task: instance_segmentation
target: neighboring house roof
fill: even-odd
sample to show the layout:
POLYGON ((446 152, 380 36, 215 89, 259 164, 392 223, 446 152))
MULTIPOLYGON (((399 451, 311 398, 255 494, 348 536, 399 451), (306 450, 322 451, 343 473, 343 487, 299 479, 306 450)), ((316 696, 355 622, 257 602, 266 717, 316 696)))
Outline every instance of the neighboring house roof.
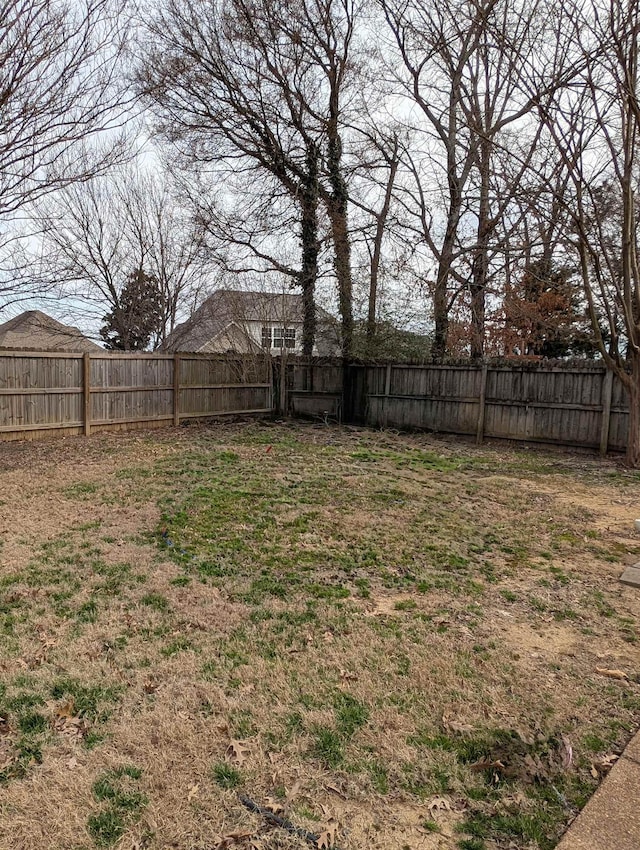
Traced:
POLYGON ((231 351, 256 354, 262 352, 262 347, 256 343, 242 327, 237 322, 233 321, 228 324, 213 337, 198 349, 201 353, 225 353, 231 351))
MULTIPOLYGON (((223 341, 229 338, 233 326, 233 339, 238 339, 238 333, 246 336, 247 350, 253 350, 257 344, 245 334, 242 326, 249 322, 256 322, 268 325, 303 325, 303 301, 301 295, 229 290, 221 289, 209 296, 187 321, 177 326, 167 338, 164 348, 170 351, 220 351, 223 341)), ((317 346, 319 353, 325 353, 322 348, 331 348, 326 353, 334 353, 339 344, 336 340, 337 323, 333 317, 321 308, 317 306, 318 330, 317 346), (326 332, 330 327, 333 331, 330 341, 326 332)))
POLYGON ((82 335, 79 329, 61 323, 39 310, 27 311, 0 325, 0 348, 11 349, 33 349, 47 351, 60 351, 83 352, 104 351, 101 347, 82 335))

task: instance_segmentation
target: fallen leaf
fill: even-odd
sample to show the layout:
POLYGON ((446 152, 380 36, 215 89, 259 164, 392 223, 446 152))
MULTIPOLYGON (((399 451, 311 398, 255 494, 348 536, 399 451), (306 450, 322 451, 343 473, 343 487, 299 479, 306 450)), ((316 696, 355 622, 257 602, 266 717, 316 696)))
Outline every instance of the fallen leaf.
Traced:
POLYGON ((250 749, 244 741, 232 739, 225 753, 227 760, 235 763, 241 766, 245 761, 250 753, 250 749))
POLYGON ((462 734, 474 732, 475 727, 472 725, 460 722, 455 720, 451 720, 447 717, 443 715, 443 724, 447 730, 462 734))
POLYGON ((346 795, 338 788, 334 785, 328 784, 324 787, 329 791, 331 791, 339 796, 343 799, 347 799, 346 795))
POLYGON ((75 769, 78 765, 78 760, 74 757, 73 757, 68 760, 66 764, 67 768, 71 770, 75 769))
POLYGON ((357 674, 351 672, 346 670, 340 669, 340 678, 344 681, 358 681, 359 676, 358 678, 357 674))
POLYGON ((592 766, 592 771, 595 769, 596 773, 595 778, 606 775, 611 769, 619 757, 614 754, 609 754, 592 766))
POLYGON ((297 779, 289 790, 286 794, 287 801, 292 801, 299 793, 302 787, 302 783, 300 779, 297 779))
POLYGON ((429 811, 435 811, 440 810, 451 811, 451 805, 448 800, 442 797, 434 797, 428 804, 429 811))
POLYGON ((628 680, 628 675, 624 672, 620 670, 597 667, 595 669, 597 674, 610 678, 618 680, 628 680))
POLYGON ((198 795, 199 791, 199 784, 195 784, 189 788, 187 797, 187 801, 190 802, 198 795))
POLYGON ((316 845, 319 850, 327 850, 334 846, 339 825, 335 819, 330 819, 325 826, 320 832, 316 841, 316 845))
POLYGON ((488 770, 505 770, 505 765, 502 761, 498 760, 492 761, 487 759, 476 762, 470 765, 470 769, 477 772, 488 770))
POLYGON ((264 807, 271 812, 276 815, 280 815, 284 813, 284 807, 279 801, 272 797, 267 797, 264 807))
POLYGON ((64 720, 64 719, 71 718, 75 716, 75 706, 74 701, 71 699, 64 703, 60 706, 56 708, 55 714, 56 718, 64 720))
POLYGON ((599 774, 597 770, 593 764, 592 764, 590 768, 590 772, 591 776, 595 779, 599 779, 599 774))
POLYGON ((561 746, 560 750, 561 762, 563 769, 567 770, 572 765, 573 753, 572 747, 567 737, 563 733, 561 736, 561 746))
POLYGON ((84 737, 91 726, 85 719, 79 716, 75 715, 75 706, 72 700, 70 700, 56 709, 53 725, 54 729, 63 734, 70 737, 84 737))

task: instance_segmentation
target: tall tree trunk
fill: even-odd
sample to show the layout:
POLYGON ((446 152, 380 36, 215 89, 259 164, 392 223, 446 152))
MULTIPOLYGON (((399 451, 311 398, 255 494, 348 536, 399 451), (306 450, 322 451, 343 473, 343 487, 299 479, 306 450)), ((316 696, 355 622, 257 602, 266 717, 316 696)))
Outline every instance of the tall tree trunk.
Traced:
POLYGON ((478 214, 477 244, 472 266, 471 295, 471 340, 470 351, 472 360, 483 358, 484 350, 485 318, 486 306, 486 288, 488 273, 488 254, 490 227, 489 192, 490 143, 487 139, 483 139, 480 144, 480 194, 478 214))
POLYGON ((390 209, 395 179, 399 163, 397 156, 397 147, 398 143, 396 137, 393 157, 389 164, 389 172, 382 209, 376 216, 376 230, 374 240, 374 248, 371 261, 369 294, 367 324, 366 330, 367 352, 370 356, 373 351, 376 332, 376 324, 378 281, 383 239, 386 227, 386 223, 390 209))
POLYGON ((301 187, 301 213, 302 267, 300 277, 303 301, 303 328, 302 351, 305 356, 312 356, 315 342, 317 319, 316 321, 315 290, 318 273, 319 242, 318 237, 318 199, 319 195, 318 172, 318 152, 314 144, 310 142, 306 154, 306 174, 301 187))
POLYGON ((329 181, 331 186, 331 192, 327 200, 327 208, 331 226, 334 249, 334 261, 338 287, 339 307, 342 323, 342 356, 347 361, 351 359, 353 344, 353 309, 350 237, 348 227, 348 191, 341 169, 342 145, 337 126, 337 106, 335 115, 329 123, 327 159, 329 181))
POLYGON ((635 468, 640 468, 640 355, 635 351, 632 357, 631 379, 627 387, 627 393, 629 406, 627 446, 625 462, 628 467, 635 468))
POLYGON ((437 363, 443 360, 447 352, 449 321, 449 281, 455 253, 455 246, 461 214, 462 202, 462 192, 457 171, 455 143, 449 146, 447 178, 449 197, 449 206, 447 216, 447 224, 440 252, 433 300, 434 320, 434 341, 432 349, 433 360, 437 363))

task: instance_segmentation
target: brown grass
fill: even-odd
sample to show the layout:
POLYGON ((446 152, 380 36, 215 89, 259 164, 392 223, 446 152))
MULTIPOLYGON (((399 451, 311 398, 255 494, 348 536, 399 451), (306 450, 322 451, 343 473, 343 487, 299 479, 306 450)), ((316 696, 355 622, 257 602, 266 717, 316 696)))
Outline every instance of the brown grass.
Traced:
MULTIPOLYGON (((640 720, 639 594, 617 583, 624 564, 639 560, 640 546, 632 526, 638 512, 638 476, 610 461, 472 446, 421 436, 257 423, 7 446, 0 457, 0 716, 0 772, 0 850, 89 850, 97 845, 90 818, 109 808, 92 790, 97 779, 126 765, 141 769, 140 779, 130 781, 144 802, 124 812, 117 850, 303 847, 305 843, 248 811, 237 798, 240 790, 262 806, 275 799, 296 826, 318 833, 337 820, 336 842, 345 848, 456 848, 466 837, 455 827, 483 816, 525 815, 548 824, 546 837, 520 830, 486 836, 486 847, 550 848, 592 790, 607 756, 620 750, 640 720), (462 752, 497 731, 517 734, 519 742, 571 741, 572 765, 527 775, 520 754, 508 755, 518 775, 482 774, 462 752), (93 710, 83 712, 63 684, 95 689, 93 710), (240 773, 240 786, 226 788, 214 779, 217 764, 240 773), (29 735, 23 730, 29 710, 45 716, 47 728, 29 735), (629 678, 618 681, 597 674, 596 667, 621 669, 629 678), (339 720, 343 696, 349 711, 365 710, 356 722, 339 720), (318 748, 322 730, 329 731, 328 752, 318 748), (240 758, 228 746, 241 739, 240 758), (35 740, 40 754, 24 755, 35 740)), ((485 745, 488 759, 502 753, 498 744, 485 745)))

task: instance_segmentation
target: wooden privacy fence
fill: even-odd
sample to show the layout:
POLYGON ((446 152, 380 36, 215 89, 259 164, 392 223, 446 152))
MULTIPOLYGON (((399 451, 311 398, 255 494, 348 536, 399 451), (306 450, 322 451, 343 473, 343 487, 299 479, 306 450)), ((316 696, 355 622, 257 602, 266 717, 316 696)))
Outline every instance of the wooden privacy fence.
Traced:
POLYGON ((57 434, 88 434, 94 431, 177 425, 183 420, 236 414, 269 413, 272 409, 272 374, 269 358, 248 358, 218 355, 129 353, 57 353, 14 351, 0 351, 0 440, 35 438, 57 434))
POLYGON ((186 420, 235 414, 267 414, 272 412, 274 396, 285 410, 297 415, 401 429, 421 429, 487 437, 623 451, 626 445, 628 411, 625 393, 618 379, 599 365, 576 367, 465 365, 426 366, 350 364, 346 369, 341 362, 290 358, 273 366, 269 358, 222 355, 125 353, 55 353, 0 350, 0 441, 60 434, 88 434, 92 431, 158 427, 186 420), (272 381, 285 373, 287 393, 272 381))
POLYGON ((290 366, 288 375, 290 408, 294 414, 328 418, 339 418, 371 426, 404 429, 422 429, 476 436, 479 441, 486 437, 536 442, 619 451, 626 448, 628 409, 626 395, 620 381, 602 366, 590 364, 583 366, 511 366, 473 365, 413 366, 392 364, 380 365, 350 365, 346 373, 346 396, 342 395, 343 369, 338 363, 300 361, 290 366))

